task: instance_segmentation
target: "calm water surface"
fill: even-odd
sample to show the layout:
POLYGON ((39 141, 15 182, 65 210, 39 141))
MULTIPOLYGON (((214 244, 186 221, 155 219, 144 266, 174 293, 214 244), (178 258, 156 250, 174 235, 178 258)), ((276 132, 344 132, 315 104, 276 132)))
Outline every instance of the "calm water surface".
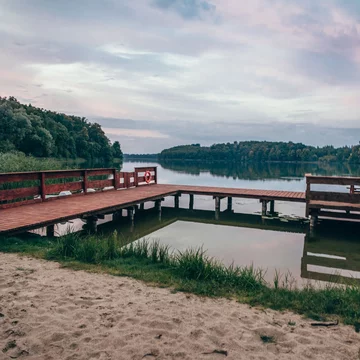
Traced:
MULTIPOLYGON (((342 222, 324 221, 320 224, 316 234, 307 234, 308 226, 295 221, 284 220, 260 220, 261 205, 258 200, 246 199, 233 199, 234 214, 221 213, 219 222, 214 220, 214 200, 209 196, 195 196, 194 212, 187 210, 189 205, 189 196, 183 195, 180 199, 180 210, 175 212, 173 198, 166 198, 163 202, 163 218, 159 221, 158 214, 150 210, 146 216, 137 215, 134 229, 129 224, 129 220, 125 219, 117 224, 109 223, 100 227, 101 231, 110 232, 116 230, 126 236, 132 235, 134 239, 144 238, 157 239, 177 250, 202 246, 210 255, 227 264, 252 265, 266 270, 266 280, 271 281, 277 269, 284 274, 290 272, 298 284, 309 279, 321 281, 333 281, 331 275, 336 273, 344 279, 360 278, 360 231, 359 224, 349 226, 342 222)), ((346 165, 288 164, 257 164, 236 166, 223 164, 213 165, 202 165, 194 163, 124 162, 122 171, 133 171, 134 167, 151 166, 158 166, 158 182, 164 184, 178 184, 295 191, 304 191, 306 186, 304 174, 309 173, 320 175, 347 175, 360 176, 360 168, 346 165)), ((277 202, 275 210, 281 215, 288 215, 294 217, 303 217, 305 213, 305 204, 277 202)), ((80 220, 74 220, 71 225, 76 230, 83 224, 80 220)), ((59 233, 64 232, 69 223, 57 226, 59 233)), ((226 198, 221 202, 221 210, 226 210, 226 198)), ((98 223, 105 223, 112 219, 110 215, 98 223)), ((145 209, 152 209, 153 203, 146 203, 145 209)), ((344 187, 337 187, 337 191, 349 191, 344 187)))
MULTIPOLYGON (((341 275, 343 279, 360 278, 360 247, 357 240, 360 240, 360 228, 352 225, 348 228, 343 222, 323 222, 319 228, 317 234, 307 235, 307 226, 301 229, 296 229, 297 233, 291 229, 273 230, 213 224, 185 221, 180 219, 151 233, 146 237, 158 240, 169 245, 174 249, 183 250, 187 248, 203 246, 209 254, 227 264, 252 265, 266 270, 266 280, 271 281, 276 270, 284 274, 290 272, 298 284, 309 279, 315 279, 319 281, 332 281, 331 274, 341 275)), ((205 166, 194 163, 177 163, 163 164, 155 163, 125 162, 123 171, 130 171, 136 166, 158 166, 158 174, 159 183, 261 189, 297 191, 304 191, 306 186, 304 174, 309 173, 320 175, 360 175, 360 168, 346 165, 288 164, 260 164, 237 166, 220 165, 214 166, 205 166)), ((244 214, 260 214, 260 205, 257 200, 245 199, 233 199, 233 208, 235 213, 244 214)), ((276 202, 276 209, 280 214, 303 217, 305 212, 305 204, 276 202)), ((195 196, 194 209, 214 211, 214 200, 207 196, 195 196)), ((189 197, 184 195, 180 199, 180 208, 188 209, 189 197)), ((164 206, 173 207, 173 199, 169 198, 162 202, 164 206)), ((226 198, 221 203, 221 210, 226 210, 226 198)), ((337 187, 336 191, 349 191, 344 187, 337 187)), ((328 188, 319 186, 317 190, 325 190, 328 188)))

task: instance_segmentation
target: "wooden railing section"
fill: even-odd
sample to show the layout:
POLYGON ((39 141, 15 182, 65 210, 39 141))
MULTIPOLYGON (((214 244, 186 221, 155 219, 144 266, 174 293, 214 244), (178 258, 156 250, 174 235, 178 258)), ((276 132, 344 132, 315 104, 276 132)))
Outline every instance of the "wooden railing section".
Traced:
POLYGON ((316 201, 323 202, 325 208, 327 203, 334 203, 336 207, 336 203, 356 204, 360 204, 360 177, 327 176, 314 176, 310 174, 306 174, 306 194, 305 192, 306 200, 306 216, 309 216, 311 208, 311 201, 316 201), (311 185, 315 184, 320 185, 330 185, 347 186, 348 192, 328 191, 330 190, 322 191, 315 191, 311 189, 311 185))
POLYGON ((0 173, 0 208, 8 208, 26 204, 52 200, 68 195, 84 195, 100 191, 124 189, 138 186, 147 185, 142 174, 146 171, 150 171, 152 175, 151 180, 151 184, 157 183, 157 171, 156 167, 151 167, 147 168, 138 168, 133 172, 119 172, 115 168, 97 169, 60 170, 52 171, 27 172, 7 173, 0 173))
POLYGON ((146 184, 145 178, 145 174, 148 170, 150 172, 151 176, 150 180, 150 184, 157 183, 157 167, 139 167, 135 168, 135 186, 140 186, 146 184))

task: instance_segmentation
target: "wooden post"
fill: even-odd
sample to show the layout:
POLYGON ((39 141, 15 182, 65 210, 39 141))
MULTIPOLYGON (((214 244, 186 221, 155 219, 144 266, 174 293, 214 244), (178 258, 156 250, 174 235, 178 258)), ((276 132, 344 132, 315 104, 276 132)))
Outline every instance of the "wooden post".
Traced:
POLYGON ((220 197, 215 197, 215 219, 218 220, 219 220, 220 214, 220 197))
POLYGON ((157 167, 154 167, 154 179, 156 185, 157 183, 158 178, 157 173, 157 167))
POLYGON ((43 172, 42 171, 40 177, 41 185, 40 183, 41 191, 41 197, 42 201, 45 201, 46 199, 46 190, 45 177, 45 173, 43 172))
POLYGON ((312 232, 316 227, 318 220, 318 214, 317 212, 313 212, 312 214, 311 212, 310 223, 310 231, 312 232))
POLYGON ((97 220, 98 220, 96 216, 90 216, 86 218, 86 224, 85 228, 88 233, 91 234, 95 234, 97 231, 97 220))
POLYGON ((310 179, 307 177, 311 175, 312 174, 305 174, 306 180, 306 191, 305 196, 306 202, 305 217, 307 217, 308 218, 310 214, 310 210, 309 206, 310 198, 311 186, 310 179))
POLYGON ((194 206, 194 196, 195 195, 191 194, 189 196, 189 209, 192 210, 193 210, 194 206))
POLYGON ((117 190, 119 188, 120 184, 120 179, 119 174, 116 170, 115 168, 113 171, 113 172, 114 189, 117 190))
POLYGON ((134 173, 134 186, 137 187, 138 187, 138 172, 135 168, 134 173))
POLYGON ((128 216, 132 223, 133 222, 134 222, 135 211, 134 207, 131 207, 127 209, 128 213, 128 216))
POLYGON ((161 200, 156 200, 155 203, 155 208, 157 209, 159 217, 159 221, 161 221, 162 212, 162 208, 161 204, 162 200, 160 199, 161 200))
POLYGON ((54 225, 50 225, 46 227, 46 236, 49 237, 54 237, 55 235, 55 225, 53 224, 54 225))
POLYGON ((143 211, 144 211, 144 204, 146 203, 141 203, 140 205, 140 209, 138 210, 143 211))
POLYGON ((273 215, 275 214, 275 200, 271 200, 270 203, 270 214, 273 215))
POLYGON ((87 170, 84 170, 83 173, 83 191, 85 195, 87 194, 88 184, 88 177, 87 170))
POLYGON ((267 201, 265 200, 261 200, 262 206, 262 216, 266 216, 267 212, 267 201))
POLYGON ((113 214, 113 218, 112 221, 115 222, 121 221, 120 220, 122 217, 122 210, 118 210, 117 212, 116 210, 113 214))
POLYGON ((352 185, 350 187, 350 194, 354 194, 355 192, 355 187, 356 186, 352 185))
POLYGON ((178 195, 174 195, 174 206, 177 210, 179 207, 179 199, 180 195, 176 194, 178 195))
POLYGON ((130 188, 131 177, 129 172, 125 172, 124 175, 124 183, 127 185, 124 187, 129 188, 130 188))
POLYGON ((230 213, 232 210, 232 197, 228 197, 227 202, 227 209, 230 213))

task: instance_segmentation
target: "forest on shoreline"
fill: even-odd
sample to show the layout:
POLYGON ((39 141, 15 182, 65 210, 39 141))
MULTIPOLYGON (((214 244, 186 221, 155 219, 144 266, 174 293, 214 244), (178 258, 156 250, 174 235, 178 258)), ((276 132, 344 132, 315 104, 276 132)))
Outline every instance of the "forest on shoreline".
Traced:
POLYGON ((340 162, 346 162, 356 164, 360 164, 360 145, 351 146, 347 146, 336 148, 332 146, 317 147, 305 145, 301 143, 285 142, 251 141, 236 142, 236 141, 232 143, 222 143, 209 146, 202 146, 198 144, 176 146, 162 151, 158 157, 160 161, 187 160, 209 162, 218 161, 237 162, 241 163, 248 162, 340 162))
POLYGON ((14 97, 5 98, 0 97, 0 153, 20 152, 26 155, 43 158, 72 159, 81 158, 87 160, 100 160, 104 162, 110 162, 115 159, 122 160, 123 156, 119 142, 115 141, 112 145, 109 139, 105 134, 100 125, 96 123, 90 123, 86 118, 63 114, 32 106, 31 104, 27 105, 22 104, 14 97))

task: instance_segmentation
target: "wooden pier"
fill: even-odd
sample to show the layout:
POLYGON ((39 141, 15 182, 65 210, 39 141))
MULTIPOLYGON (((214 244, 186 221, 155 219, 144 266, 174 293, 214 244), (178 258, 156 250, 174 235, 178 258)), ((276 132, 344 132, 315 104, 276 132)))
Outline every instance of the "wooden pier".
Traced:
POLYGON ((312 190, 310 185, 319 181, 333 181, 333 179, 307 176, 307 192, 298 192, 194 186, 158 184, 157 167, 151 167, 135 168, 133 172, 119 172, 114 169, 93 169, 13 173, 6 173, 0 174, 0 235, 10 235, 46 226, 48 236, 54 235, 54 224, 77 218, 86 219, 89 228, 95 231, 97 219, 102 217, 106 214, 113 214, 114 222, 122 209, 127 209, 130 219, 134 220, 134 211, 142 209, 145 202, 154 201, 157 208, 161 213, 161 202, 165 197, 174 196, 174 208, 179 207, 179 197, 183 194, 189 194, 189 208, 194 209, 194 195, 205 195, 213 197, 215 204, 215 217, 219 216, 221 199, 227 198, 227 210, 232 211, 232 198, 239 198, 258 199, 262 204, 262 215, 270 214, 275 212, 275 201, 284 201, 306 203, 306 216, 311 215, 316 218, 330 215, 322 208, 341 210, 340 215, 345 218, 360 218, 360 214, 352 213, 360 210, 360 195, 356 191, 356 186, 360 184, 360 178, 337 178, 336 182, 350 186, 350 194, 327 193, 320 195, 312 190))

